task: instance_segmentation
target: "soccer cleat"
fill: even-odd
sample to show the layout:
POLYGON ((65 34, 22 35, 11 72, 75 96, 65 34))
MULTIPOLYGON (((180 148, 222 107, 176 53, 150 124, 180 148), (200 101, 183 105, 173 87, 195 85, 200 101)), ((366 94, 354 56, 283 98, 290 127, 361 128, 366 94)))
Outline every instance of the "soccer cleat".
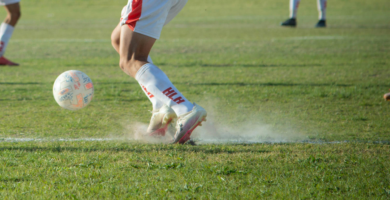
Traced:
POLYGON ((317 28, 325 28, 326 26, 326 20, 319 20, 315 26, 317 28))
POLYGON ((297 23, 295 18, 290 18, 285 21, 281 23, 281 26, 283 26, 296 27, 297 23))
POLYGON ((193 109, 189 112, 182 115, 178 117, 176 124, 176 132, 174 136, 173 141, 170 143, 178 143, 183 144, 189 140, 190 136, 193 131, 197 126, 201 126, 201 122, 206 121, 207 114, 206 110, 200 106, 194 103, 194 105, 193 109))
POLYGON ((165 136, 165 134, 168 128, 168 126, 172 121, 174 119, 177 117, 175 112, 169 107, 165 105, 158 110, 153 110, 152 115, 150 122, 150 123, 147 129, 147 134, 151 136, 165 136))
POLYGON ((19 66, 19 64, 17 63, 15 63, 7 59, 3 56, 1 56, 0 59, 0 66, 19 66))

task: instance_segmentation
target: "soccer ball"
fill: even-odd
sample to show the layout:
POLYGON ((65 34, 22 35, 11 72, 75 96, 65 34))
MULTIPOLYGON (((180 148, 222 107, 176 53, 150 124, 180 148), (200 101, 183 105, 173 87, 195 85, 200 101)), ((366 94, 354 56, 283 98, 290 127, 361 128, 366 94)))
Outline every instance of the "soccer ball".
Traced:
POLYGON ((58 76, 54 83, 53 90, 53 94, 56 101, 60 106, 66 109, 71 110, 78 110, 88 105, 91 101, 93 97, 94 91, 93 83, 89 77, 84 73, 80 71, 76 70, 70 70, 65 72, 58 76))

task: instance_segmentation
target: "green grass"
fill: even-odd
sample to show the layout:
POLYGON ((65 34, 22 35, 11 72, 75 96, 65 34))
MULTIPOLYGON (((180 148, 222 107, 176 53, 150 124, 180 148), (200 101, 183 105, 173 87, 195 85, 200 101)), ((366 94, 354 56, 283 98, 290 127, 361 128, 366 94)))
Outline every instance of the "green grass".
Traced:
MULTIPOLYGON (((62 1, 36 0, 22 2, 22 17, 16 28, 6 53, 7 58, 22 64, 17 68, 0 67, 0 197, 4 199, 45 199, 58 198, 81 199, 134 198, 157 199, 257 199, 261 198, 286 199, 324 198, 335 199, 386 199, 390 197, 389 156, 390 129, 388 116, 390 106, 381 96, 389 90, 390 60, 389 0, 328 2, 328 29, 313 29, 317 19, 316 1, 301 3, 298 15, 298 28, 280 28, 279 23, 288 17, 288 3, 282 0, 266 1, 197 0, 189 2, 183 11, 164 29, 151 54, 154 61, 170 78, 179 90, 189 99, 200 104, 208 110, 210 122, 203 128, 198 128, 193 135, 196 139, 226 134, 225 129, 243 137, 248 134, 260 140, 264 136, 290 139, 294 135, 301 141, 350 141, 346 143, 306 144, 299 143, 238 145, 229 144, 189 146, 154 144, 144 144, 128 140, 135 122, 147 124, 150 116, 151 105, 135 80, 125 75, 118 66, 119 57, 110 45, 110 33, 119 21, 120 10, 127 1, 86 0, 82 1, 66 0, 62 1), (90 76, 95 85, 95 97, 87 108, 74 112, 61 109, 52 98, 52 86, 58 74, 71 69, 81 70, 90 76), (6 138, 122 138, 126 141, 90 142, 75 141, 69 142, 1 142, 6 138)), ((4 9, 0 9, 0 16, 5 16, 4 9)))
POLYGON ((1 147, 1 168, 0 187, 3 191, 0 196, 21 199, 57 198, 96 199, 114 198, 127 199, 141 198, 150 199, 256 199, 268 197, 280 199, 346 198, 350 199, 369 198, 388 198, 390 191, 388 167, 390 163, 388 158, 389 146, 369 144, 327 144, 321 145, 305 144, 217 145, 197 146, 165 145, 135 145, 127 143, 88 142, 72 143, 9 143, 1 147))

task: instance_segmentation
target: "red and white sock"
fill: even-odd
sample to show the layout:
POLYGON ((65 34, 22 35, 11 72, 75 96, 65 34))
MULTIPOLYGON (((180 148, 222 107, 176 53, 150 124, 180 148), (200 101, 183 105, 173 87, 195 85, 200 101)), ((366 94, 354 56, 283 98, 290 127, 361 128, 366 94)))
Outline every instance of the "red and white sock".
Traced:
POLYGON ((135 78, 139 83, 142 86, 154 97, 150 99, 155 98, 172 108, 178 116, 186 113, 192 110, 193 104, 186 99, 176 88, 171 82, 164 72, 158 68, 158 67, 151 63, 147 63, 140 68, 137 73, 135 78))
MULTIPOLYGON (((140 85, 141 87, 147 97, 148 97, 152 104, 153 108, 153 110, 159 110, 164 104, 164 103, 156 98, 153 94, 148 91, 146 87, 141 84, 140 85)), ((153 64, 153 62, 150 56, 148 56, 147 61, 152 64, 153 64)))
POLYGON ((326 20, 326 14, 327 0, 318 0, 317 3, 319 14, 319 19, 322 20, 326 20))
POLYGON ((300 1, 301 0, 290 0, 290 18, 296 18, 298 8, 300 1))
POLYGON ((13 33, 14 29, 14 27, 8 24, 3 22, 0 27, 0 57, 2 57, 4 55, 6 48, 13 33))

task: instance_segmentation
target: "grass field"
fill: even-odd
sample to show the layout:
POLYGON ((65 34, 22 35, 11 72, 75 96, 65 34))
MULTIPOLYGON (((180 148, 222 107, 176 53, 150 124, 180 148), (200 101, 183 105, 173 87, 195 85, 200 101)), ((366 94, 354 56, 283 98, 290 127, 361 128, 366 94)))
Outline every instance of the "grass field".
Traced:
MULTIPOLYGON (((208 122, 193 133, 193 138, 201 144, 197 146, 181 145, 149 144, 134 139, 134 132, 149 122, 151 105, 135 80, 125 75, 118 66, 119 57, 111 46, 110 35, 119 20, 121 9, 127 1, 86 0, 82 1, 22 0, 22 15, 7 50, 6 57, 22 65, 16 68, 0 67, 0 199, 209 199, 390 199, 390 131, 389 122, 390 105, 381 97, 390 89, 390 17, 388 0, 356 1, 348 0, 328 3, 327 29, 313 29, 317 19, 316 1, 301 1, 297 28, 283 28, 278 25, 288 17, 288 2, 280 0, 267 1, 199 0, 189 2, 185 8, 163 31, 161 38, 154 46, 151 55, 156 65, 164 71, 187 98, 205 107, 208 111, 208 122), (71 69, 77 69, 89 75, 94 83, 96 96, 87 108, 74 112, 62 109, 56 103, 52 95, 52 86, 58 74, 71 69), (223 141, 227 139, 242 142, 211 144, 207 141, 223 141), (87 141, 92 138, 105 141, 87 141)), ((0 16, 5 16, 5 10, 0 8, 0 16)))

